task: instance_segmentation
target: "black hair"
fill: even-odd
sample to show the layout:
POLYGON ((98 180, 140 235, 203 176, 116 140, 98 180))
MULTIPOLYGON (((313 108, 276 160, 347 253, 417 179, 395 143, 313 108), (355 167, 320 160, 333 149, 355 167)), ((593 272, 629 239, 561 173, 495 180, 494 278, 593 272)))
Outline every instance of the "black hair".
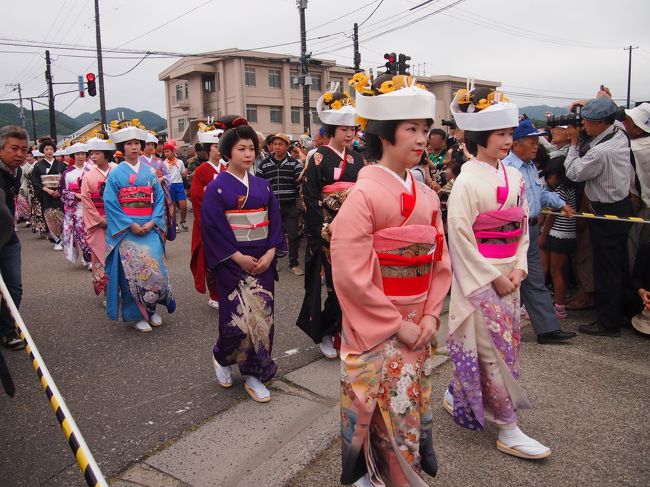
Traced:
POLYGON ((337 125, 323 124, 322 129, 325 136, 332 138, 334 137, 336 131, 337 125))
POLYGON ((266 147, 270 147, 272 140, 275 136, 275 134, 270 134, 266 136, 264 140, 264 144, 266 147))
POLYGON ((447 140, 447 133, 443 130, 439 128, 434 128, 429 132, 428 137, 430 137, 433 135, 440 135, 444 142, 445 141, 447 140))
POLYGON ((565 156, 554 156, 556 157, 550 158, 545 168, 545 178, 554 175, 558 177, 561 185, 568 186, 572 186, 574 183, 569 180, 566 175, 565 165, 564 167, 565 156))
POLYGON ((478 151, 478 146, 487 147, 487 142, 490 135, 498 130, 478 131, 473 131, 465 130, 464 134, 465 138, 465 144, 467 149, 472 155, 476 156, 478 151))
POLYGON ((44 148, 48 146, 52 147, 55 152, 57 150, 56 145, 52 139, 45 139, 44 141, 43 139, 39 145, 39 151, 44 154, 44 148))
POLYGON ((232 149, 239 140, 251 140, 253 143, 256 156, 259 156, 259 139, 254 129, 247 125, 243 125, 234 127, 225 131, 219 140, 218 149, 225 161, 231 159, 232 149))
MULTIPOLYGON (((123 153, 124 155, 125 151, 125 143, 128 141, 124 141, 124 142, 115 143, 117 151, 119 151, 123 153)), ((145 141, 143 141, 138 139, 139 143, 140 141, 141 150, 144 150, 146 144, 145 141)))
POLYGON ((537 153, 534 159, 534 162, 538 169, 538 170, 545 171, 546 168, 551 160, 548 152, 545 147, 541 144, 538 145, 537 153))
MULTIPOLYGON (((365 157, 369 160, 376 161, 380 160, 383 154, 382 138, 391 144, 395 144, 395 135, 397 127, 406 120, 387 120, 383 121, 369 120, 368 125, 364 131, 365 145, 365 157)), ((431 118, 426 120, 428 127, 434 122, 431 118)))
POLYGON ((218 142, 210 142, 212 143, 207 143, 197 144, 197 149, 196 147, 197 152, 200 150, 202 150, 208 153, 209 156, 210 150, 212 145, 217 145, 217 149, 218 147, 218 142), (200 144, 201 148, 199 149, 198 147, 200 144))
MULTIPOLYGON (((112 161, 114 157, 115 151, 106 150, 102 150, 100 151, 96 151, 96 152, 101 152, 103 153, 106 160, 110 162, 111 161, 112 161)), ((95 151, 96 150, 90 150, 89 149, 88 154, 90 154, 90 152, 95 152, 95 151)))
POLYGON ((198 143, 198 142, 194 144, 194 148, 195 152, 196 152, 200 151, 205 150, 202 143, 198 143))
POLYGON ((451 170, 454 175, 454 177, 458 177, 459 176, 461 171, 462 165, 454 161, 450 162, 447 167, 451 170))

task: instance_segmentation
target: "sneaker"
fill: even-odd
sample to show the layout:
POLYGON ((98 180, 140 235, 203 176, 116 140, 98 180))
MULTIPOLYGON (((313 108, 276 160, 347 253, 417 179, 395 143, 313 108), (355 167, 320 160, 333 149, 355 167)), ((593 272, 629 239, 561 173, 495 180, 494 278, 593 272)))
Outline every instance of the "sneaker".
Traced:
POLYGON ((304 271, 298 266, 293 266, 295 267, 291 267, 290 269, 293 274, 297 276, 302 276, 304 275, 304 271))
POLYGON ((525 320, 530 321, 530 317, 524 305, 522 305, 520 309, 520 314, 521 318, 525 320))
POLYGON ((566 306, 564 305, 560 305, 556 304, 554 305, 555 309, 555 312, 558 319, 567 319, 568 315, 567 313, 566 306))
POLYGON ((137 331, 145 333, 147 332, 151 332, 152 328, 147 321, 143 320, 141 320, 136 323, 135 323, 134 327, 137 331))
POLYGON ((29 221, 28 220, 25 224, 25 228, 30 228, 31 226, 31 222, 29 221))
POLYGON ((212 355, 213 368, 217 379, 220 385, 225 388, 229 388, 233 385, 231 366, 221 366, 216 360, 212 355))
POLYGON ((265 385, 256 378, 252 376, 246 376, 245 387, 246 392, 257 402, 262 403, 268 403, 271 399, 270 391, 266 387, 265 385))
POLYGON ((319 344, 320 349, 324 356, 328 358, 332 358, 333 359, 337 357, 337 352, 334 348, 333 344, 333 340, 331 336, 325 336, 319 344))
POLYGON ((181 222, 180 224, 180 228, 185 232, 189 231, 189 229, 185 222, 181 222))
POLYGON ((53 250, 58 251, 62 251, 63 249, 61 243, 57 243, 53 245, 53 250))
POLYGON ((17 331, 13 330, 8 334, 0 338, 0 341, 4 347, 13 350, 19 350, 25 348, 25 343, 19 336, 17 331))
POLYGON ((208 304, 211 307, 218 310, 219 308, 219 302, 216 300, 209 299, 208 304))
POLYGON ((155 312, 150 316, 148 321, 151 326, 157 327, 163 325, 162 318, 158 313, 155 312))

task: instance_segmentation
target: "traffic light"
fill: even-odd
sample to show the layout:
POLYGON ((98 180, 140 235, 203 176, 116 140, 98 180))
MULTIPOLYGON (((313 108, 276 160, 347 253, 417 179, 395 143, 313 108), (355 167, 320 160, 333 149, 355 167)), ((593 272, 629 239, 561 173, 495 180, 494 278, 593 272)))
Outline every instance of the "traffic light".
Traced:
POLYGON ((385 64, 386 69, 387 69, 386 73, 389 74, 397 74, 397 69, 396 62, 397 58, 396 53, 392 52, 394 53, 388 53, 384 54, 384 59, 388 60, 385 64))
POLYGON ((96 78, 94 73, 87 73, 86 75, 87 87, 88 95, 92 97, 96 96, 97 92, 96 85, 96 78))
POLYGON ((80 98, 84 98, 85 96, 85 86, 82 75, 78 75, 78 82, 79 96, 80 98))
POLYGON ((407 64, 407 61, 411 60, 411 57, 404 54, 399 54, 398 61, 398 73, 403 75, 407 75, 410 74, 407 70, 411 67, 410 64, 407 64))

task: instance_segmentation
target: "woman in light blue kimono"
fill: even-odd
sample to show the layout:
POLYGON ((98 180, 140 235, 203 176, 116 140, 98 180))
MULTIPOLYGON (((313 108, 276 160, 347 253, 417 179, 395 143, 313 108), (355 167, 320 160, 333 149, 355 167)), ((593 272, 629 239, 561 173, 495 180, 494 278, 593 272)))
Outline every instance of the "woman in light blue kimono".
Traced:
POLYGON ((103 193, 107 223, 106 272, 109 278, 107 292, 107 313, 109 318, 117 320, 120 313, 120 294, 122 319, 127 322, 135 322, 135 330, 147 332, 162 324, 162 318, 156 311, 156 304, 163 304, 171 314, 176 307, 164 259, 164 240, 167 229, 164 217, 164 195, 155 170, 138 160, 145 142, 147 133, 136 120, 111 123, 111 138, 119 150, 123 152, 125 160, 109 174, 103 193))

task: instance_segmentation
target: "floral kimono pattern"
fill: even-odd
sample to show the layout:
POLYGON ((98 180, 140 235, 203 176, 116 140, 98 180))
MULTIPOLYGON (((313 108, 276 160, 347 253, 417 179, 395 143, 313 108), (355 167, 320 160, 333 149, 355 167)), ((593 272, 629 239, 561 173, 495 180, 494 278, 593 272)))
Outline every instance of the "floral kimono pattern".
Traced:
POLYGON ((87 242, 87 237, 86 230, 83 219, 83 210, 81 201, 78 197, 80 190, 81 183, 80 182, 83 175, 83 169, 73 168, 63 173, 61 180, 61 199, 64 205, 64 215, 62 233, 62 240, 65 256, 70 262, 75 263, 79 260, 80 253, 84 262, 91 262, 91 249, 87 242))

